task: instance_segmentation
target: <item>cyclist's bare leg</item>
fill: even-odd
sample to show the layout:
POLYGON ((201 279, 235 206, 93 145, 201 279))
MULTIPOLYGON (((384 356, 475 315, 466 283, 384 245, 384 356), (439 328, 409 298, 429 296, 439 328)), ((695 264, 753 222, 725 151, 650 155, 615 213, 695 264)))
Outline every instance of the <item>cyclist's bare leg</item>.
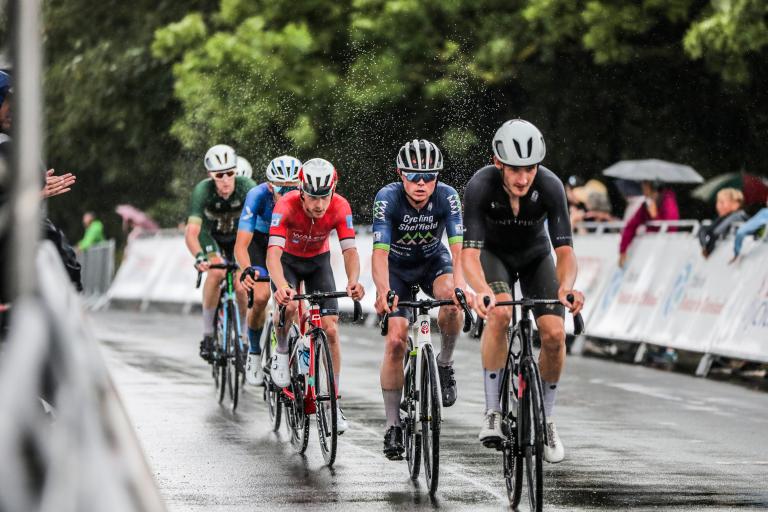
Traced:
MULTIPOLYGON (((203 316, 203 332, 204 336, 209 336, 213 335, 213 319, 218 302, 219 296, 219 288, 226 275, 224 270, 218 269, 211 269, 207 272, 203 288, 203 296, 202 300, 203 316)), ((209 255, 209 261, 213 264, 219 264, 223 263, 223 259, 217 255, 209 255)))
POLYGON ((249 345, 249 349, 250 353, 260 353, 262 349, 259 344, 266 317, 266 308, 270 298, 270 287, 269 283, 257 282, 253 289, 253 306, 248 310, 247 317, 249 345))
POLYGON ((339 377, 341 370, 341 354, 338 331, 338 315, 329 315, 321 317, 321 325, 326 334, 333 364, 335 381, 336 382, 337 392, 339 387, 339 377))
POLYGON ((235 291, 240 317, 241 336, 245 337, 247 332, 247 311, 248 313, 247 304, 247 291, 240 281, 239 277, 241 273, 238 271, 234 277, 234 281, 235 291))
MULTIPOLYGON (((507 331, 512 315, 511 307, 495 307, 489 311, 486 323, 481 339, 481 356, 483 368, 486 405, 486 411, 500 411, 500 403, 501 370, 505 367, 508 347, 507 342, 507 331)), ((511 300, 511 295, 507 293, 495 294, 495 301, 501 301, 511 300)))
POLYGON ((542 383, 545 414, 547 418, 552 418, 554 414, 555 399, 559 380, 564 364, 566 354, 564 320, 559 315, 542 315, 537 320, 541 345, 541 350, 539 358, 539 364, 542 383))
POLYGON ((541 350, 539 358, 540 373, 543 380, 550 382, 558 382, 564 365, 566 353, 564 321, 560 316, 554 315, 542 315, 537 320, 537 324, 541 341, 541 350))
MULTIPOLYGON (((453 354, 456 341, 459 335, 463 319, 463 314, 457 306, 452 305, 439 307, 438 322, 441 335, 441 348, 437 360, 438 364, 443 366, 450 365, 453 361, 453 354)), ((454 295, 454 283, 452 274, 445 274, 436 278, 433 283, 433 292, 436 299, 452 299, 454 295)))
POLYGON ((286 307, 285 318, 285 325, 281 328, 279 327, 280 317, 280 308, 275 308, 273 315, 273 321, 275 328, 277 343, 277 352, 284 354, 288 352, 288 341, 287 337, 289 329, 297 314, 298 306, 295 301, 290 301, 286 307))
POLYGON ((399 406, 404 382, 403 363, 407 346, 408 320, 402 317, 393 317, 388 319, 388 333, 385 339, 385 349, 381 367, 380 378, 387 420, 387 428, 394 426, 399 426, 400 420, 399 406))

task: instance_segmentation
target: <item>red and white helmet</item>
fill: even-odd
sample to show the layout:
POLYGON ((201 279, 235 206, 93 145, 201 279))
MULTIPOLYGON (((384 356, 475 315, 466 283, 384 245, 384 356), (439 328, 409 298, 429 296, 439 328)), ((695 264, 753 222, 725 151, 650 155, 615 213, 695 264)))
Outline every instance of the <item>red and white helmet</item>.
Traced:
POLYGON ((330 195, 333 191, 337 182, 337 173, 335 167, 329 162, 321 158, 314 158, 307 161, 303 164, 299 173, 299 177, 303 192, 311 196, 322 197, 330 195))

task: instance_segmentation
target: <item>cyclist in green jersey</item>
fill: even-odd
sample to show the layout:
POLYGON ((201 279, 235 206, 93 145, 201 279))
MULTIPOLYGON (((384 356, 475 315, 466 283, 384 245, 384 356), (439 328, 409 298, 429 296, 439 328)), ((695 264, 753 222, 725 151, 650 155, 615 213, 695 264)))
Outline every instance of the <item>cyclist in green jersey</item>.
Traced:
MULTIPOLYGON (((237 158, 234 148, 223 144, 210 147, 204 158, 204 164, 209 176, 197 184, 193 190, 185 234, 185 242, 190 252, 195 258, 195 268, 201 272, 208 272, 203 288, 203 339, 200 343, 200 356, 210 363, 213 346, 213 322, 219 294, 219 285, 225 277, 225 270, 209 270, 209 265, 228 261, 235 262, 233 252, 239 218, 248 191, 257 184, 248 177, 235 177, 237 158)), ((247 302, 246 292, 237 278, 235 282, 241 317, 242 332, 246 332, 245 317, 247 302)))

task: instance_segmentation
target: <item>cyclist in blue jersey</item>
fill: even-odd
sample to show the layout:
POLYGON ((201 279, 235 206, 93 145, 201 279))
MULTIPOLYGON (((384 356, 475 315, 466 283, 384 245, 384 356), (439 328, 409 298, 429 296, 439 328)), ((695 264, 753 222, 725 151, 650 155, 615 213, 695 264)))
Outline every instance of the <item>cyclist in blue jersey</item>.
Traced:
MULTIPOLYGON (((372 272, 377 291, 375 307, 378 314, 390 313, 383 361, 380 376, 387 420, 384 442, 384 454, 391 460, 401 460, 404 449, 399 408, 404 380, 402 364, 407 344, 409 320, 409 310, 397 310, 397 299, 411 300, 411 287, 416 284, 427 294, 438 299, 454 298, 454 287, 466 289, 460 258, 463 239, 462 213, 459 195, 452 187, 438 181, 438 175, 443 169, 443 157, 437 146, 426 140, 415 140, 402 146, 397 157, 397 171, 401 181, 384 186, 376 195, 373 211, 373 241, 372 272), (387 295, 391 289, 397 296, 391 309, 387 303, 387 295), (440 240, 447 230, 450 253, 440 240)), ((443 405, 448 408, 456 401, 456 386, 452 364, 453 351, 462 323, 462 314, 457 305, 440 307, 438 319, 441 335, 441 350, 437 358, 443 405)))
POLYGON ((234 251, 238 263, 242 269, 241 281, 247 289, 253 290, 253 305, 248 314, 248 324, 249 350, 246 366, 246 378, 249 383, 259 385, 263 384, 263 374, 260 362, 261 347, 260 340, 265 319, 265 309, 270 297, 269 283, 254 281, 257 277, 267 275, 266 264, 266 256, 273 205, 287 192, 298 189, 301 164, 299 160, 291 156, 285 155, 272 160, 266 168, 267 181, 250 190, 246 198, 239 222, 234 251))

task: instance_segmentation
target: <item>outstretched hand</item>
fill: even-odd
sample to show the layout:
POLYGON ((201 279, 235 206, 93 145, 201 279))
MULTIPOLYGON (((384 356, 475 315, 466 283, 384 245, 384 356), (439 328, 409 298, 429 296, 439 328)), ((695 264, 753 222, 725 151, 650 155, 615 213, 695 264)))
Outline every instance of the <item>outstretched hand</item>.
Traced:
POLYGON ((71 173, 67 173, 56 177, 54 169, 50 169, 46 171, 45 184, 41 192, 41 194, 43 199, 63 194, 70 191, 76 180, 76 176, 71 173))

